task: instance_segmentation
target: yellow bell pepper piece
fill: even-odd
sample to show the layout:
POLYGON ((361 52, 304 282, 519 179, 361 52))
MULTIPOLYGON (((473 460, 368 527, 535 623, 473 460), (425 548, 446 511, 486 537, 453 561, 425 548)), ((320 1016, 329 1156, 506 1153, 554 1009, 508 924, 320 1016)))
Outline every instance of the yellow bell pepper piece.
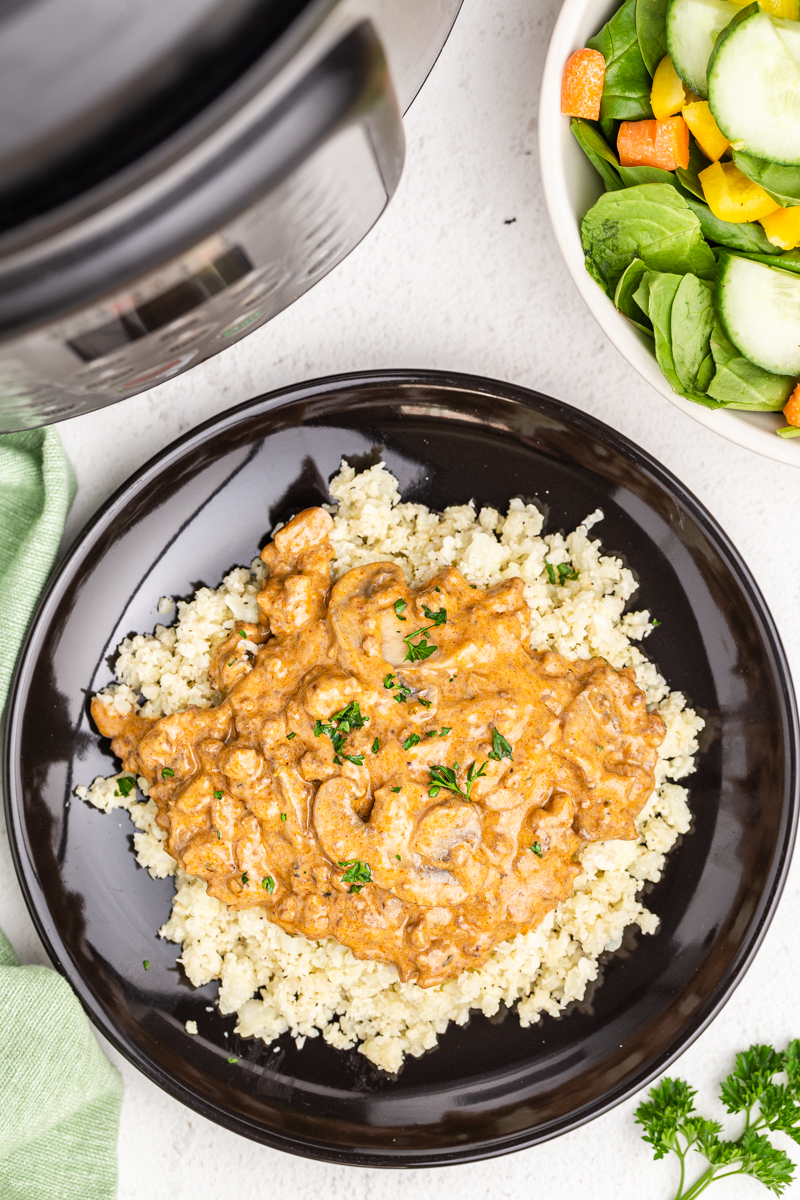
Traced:
MULTIPOLYGON (((685 100, 684 101, 684 108, 690 104, 700 102, 702 98, 694 93, 687 87, 684 85, 685 100)), ((800 0, 798 0, 799 4, 800 0)))
POLYGON ((785 250, 790 250, 800 246, 800 207, 795 206, 787 208, 778 208, 775 212, 764 217, 760 220, 769 241, 785 250))
POLYGON ((686 105, 682 112, 685 121, 703 153, 713 162, 718 161, 730 144, 718 127, 707 101, 700 101, 686 105))
POLYGON ((759 0, 759 5, 762 11, 772 16, 794 20, 800 19, 800 0, 759 0))
MULTIPOLYGON (((758 0, 760 9, 769 15, 796 20, 800 19, 800 0, 758 0)), ((735 7, 742 8, 753 0, 729 0, 735 7)))
POLYGON ((685 102, 685 89, 682 81, 676 72, 670 57, 666 55, 659 64, 654 75, 650 99, 654 116, 657 121, 663 121, 680 112, 685 102))
POLYGON ((761 187, 750 180, 731 162, 715 162, 698 174, 706 201, 714 214, 721 220, 733 223, 742 223, 766 217, 780 207, 761 187))

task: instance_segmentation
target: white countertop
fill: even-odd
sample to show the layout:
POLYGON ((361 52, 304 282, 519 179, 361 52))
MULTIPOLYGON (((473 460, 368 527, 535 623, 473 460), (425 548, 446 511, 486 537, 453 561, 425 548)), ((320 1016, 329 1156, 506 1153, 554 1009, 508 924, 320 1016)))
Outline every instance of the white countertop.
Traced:
MULTIPOLYGON (((203 365, 138 397, 61 425, 62 438, 78 473, 79 491, 68 525, 68 540, 133 470, 182 432, 231 405, 295 381, 350 370, 401 367, 442 368, 487 375, 533 387, 585 410, 623 431, 678 475, 718 519, 752 569, 780 628, 796 679, 800 679, 800 443, 797 469, 773 463, 730 444, 685 416, 650 389, 613 349, 585 309, 559 256, 545 212, 538 173, 536 128, 539 80, 560 0, 466 0, 449 43, 406 120, 408 151, 403 181, 385 216, 357 250, 316 288, 265 327, 203 365)), ((219 1128, 168 1097, 106 1046, 126 1080, 119 1146, 121 1200, 255 1195, 259 1200, 316 1200, 324 1187, 331 1200, 423 1200, 434 1187, 440 1200, 537 1196, 537 1200, 638 1200, 673 1196, 677 1175, 672 1161, 654 1163, 632 1120, 637 1098, 562 1139, 505 1158, 463 1167, 398 1173, 317 1164, 267 1149, 219 1128)), ((800 904, 800 858, 796 860, 778 913, 752 969, 715 1022, 672 1069, 697 1087, 708 1116, 722 1117, 715 1083, 731 1069, 735 1052, 758 1040, 781 1047, 799 1032, 800 957, 796 933, 800 904)), ((26 962, 48 961, 25 911, 4 837, 0 846, 0 923, 26 962)), ((714 1188, 722 1200, 768 1195, 754 1180, 734 1179, 714 1188)), ((786 1195, 800 1196, 800 1181, 786 1195)))

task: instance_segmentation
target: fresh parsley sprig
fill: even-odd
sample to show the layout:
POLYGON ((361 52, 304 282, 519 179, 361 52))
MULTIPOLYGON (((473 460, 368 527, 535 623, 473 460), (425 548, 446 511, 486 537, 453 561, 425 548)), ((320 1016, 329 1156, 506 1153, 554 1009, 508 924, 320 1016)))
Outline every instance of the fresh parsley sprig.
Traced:
POLYGON ((667 1077, 650 1090, 650 1099, 639 1105, 635 1120, 644 1127, 643 1139, 651 1145, 657 1160, 674 1151, 680 1162, 680 1180, 674 1200, 693 1200, 714 1181, 735 1175, 750 1175, 779 1196, 793 1180, 795 1168, 789 1156, 770 1142, 765 1132, 782 1131, 800 1145, 800 1040, 796 1039, 782 1053, 762 1044, 737 1055, 735 1069, 721 1085, 721 1099, 728 1112, 745 1114, 745 1128, 737 1139, 721 1138, 722 1126, 695 1113, 694 1105, 695 1091, 685 1081, 667 1077), (705 1156, 709 1166, 692 1185, 686 1186, 686 1158, 691 1149, 705 1156), (775 1082, 779 1075, 785 1075, 785 1082, 775 1082))
POLYGON ((457 775, 459 765, 457 761, 452 768, 440 765, 430 765, 429 769, 431 780, 431 786, 428 793, 431 798, 435 798, 443 788, 463 797, 466 801, 471 801, 471 788, 475 781, 485 774, 488 763, 484 762, 480 768, 476 769, 477 764, 474 760, 467 769, 465 790, 459 786, 457 775))

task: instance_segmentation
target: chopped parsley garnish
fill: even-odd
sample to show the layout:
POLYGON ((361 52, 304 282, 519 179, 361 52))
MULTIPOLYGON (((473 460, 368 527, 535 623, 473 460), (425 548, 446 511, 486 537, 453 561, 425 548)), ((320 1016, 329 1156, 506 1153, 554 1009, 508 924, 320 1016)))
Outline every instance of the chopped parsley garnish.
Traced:
POLYGON ((134 778, 128 776, 117 779, 117 789, 115 789, 114 795, 126 798, 136 789, 136 782, 134 778))
POLYGON ((431 778, 431 786, 428 793, 431 798, 435 798, 441 789, 445 789, 463 797, 466 801, 471 801, 471 788, 475 781, 485 773, 488 763, 484 762, 480 768, 476 770, 476 762, 472 762, 467 771, 465 790, 458 785, 457 772, 459 764, 455 763, 453 768, 439 765, 431 765, 429 769, 431 778))
POLYGON ((410 689, 404 686, 398 686, 396 694, 394 697, 395 702, 402 703, 406 703, 411 693, 410 689))
POLYGON ((421 739, 420 735, 413 733, 405 739, 403 746, 404 750, 408 750, 414 746, 420 743, 421 739))
POLYGON ((426 709, 432 707, 432 702, 422 698, 418 698, 418 703, 426 709))
POLYGON ((221 834, 219 830, 216 830, 218 840, 221 840, 221 834))
POLYGON ((398 854, 396 854, 395 857, 397 861, 401 861, 401 856, 398 854))
POLYGON ((369 864, 358 859, 353 860, 339 861, 338 866, 346 868, 342 878, 342 883, 350 884, 349 894, 359 893, 364 885, 372 882, 372 873, 369 864))
POLYGON ((239 1059, 237 1057, 233 1056, 229 1056, 226 1061, 230 1064, 234 1064, 238 1063, 239 1059))
POLYGON ((280 819, 283 823, 284 822, 286 821, 287 817, 286 813, 281 813, 280 815, 280 819))
POLYGON ((448 735, 451 731, 453 727, 442 727, 439 736, 444 737, 448 735))
POLYGON ((245 872, 242 875, 242 884, 247 886, 248 882, 248 874, 249 873, 245 872))
POLYGON ((267 890, 270 895, 274 894, 275 882, 272 876, 268 875, 263 879, 261 884, 262 888, 267 890))
POLYGON ((143 964, 145 970, 149 970, 150 965, 150 961, 149 960, 145 960, 144 959, 143 964))
POLYGON ((604 746, 597 744, 596 747, 596 752, 600 752, 604 750, 604 746))
POLYGON ((425 616, 431 623, 412 632, 403 639, 407 647, 405 661, 419 661, 427 659, 438 649, 436 645, 428 641, 427 636, 428 631, 447 622, 446 608, 442 608, 435 612, 423 604, 423 611, 425 616), (411 640, 418 637, 419 641, 415 643, 411 640))
POLYGON ((469 584, 472 589, 477 589, 477 585, 473 584, 469 584))
POLYGON ((436 626, 444 625, 447 621, 447 613, 444 607, 434 612, 424 604, 422 605, 424 616, 436 626))
MULTIPOLYGON (((334 751, 334 761, 337 765, 341 765, 345 739, 352 730, 358 730, 366 724, 366 719, 361 712, 358 702, 353 701, 342 710, 332 715, 327 722, 316 720, 314 728, 314 735, 318 737, 324 734, 330 738, 334 751)), ((356 756, 343 755, 351 761, 356 761, 356 756)), ((363 764, 363 756, 361 756, 358 765, 363 764)))
POLYGON ((216 799, 222 799, 224 794, 223 791, 215 790, 214 790, 213 794, 216 799))
POLYGON ((419 629, 408 635, 403 639, 407 647, 404 661, 408 661, 412 662, 425 660, 431 656, 438 648, 437 644, 430 643, 427 639, 427 631, 434 626, 427 626, 419 629), (410 639, 421 635, 419 642, 413 644, 410 639))
POLYGON ((542 857, 543 851, 541 845, 538 841, 533 842, 529 848, 532 852, 532 853, 538 857, 542 857))
POLYGON ((359 765, 359 766, 364 764, 364 753, 357 755, 348 755, 346 753, 343 757, 347 760, 355 765, 359 765))
POLYGON ((291 732, 286 735, 287 739, 287 740, 291 740, 296 737, 296 732, 291 732))
POLYGON ((407 602, 402 599, 398 599, 394 605, 394 610, 398 620, 403 621, 407 619, 405 616, 401 615, 407 607, 407 602))
POLYGON ((495 728, 493 732, 493 748, 488 757, 498 762, 505 758, 512 759, 513 748, 503 735, 495 728))
POLYGON ((437 735, 437 731, 435 730, 429 730, 431 731, 426 731, 425 736, 430 738, 431 737, 436 737, 437 735))
POLYGON ((377 754, 380 749, 380 741, 377 736, 372 743, 371 750, 373 754, 377 754))
POLYGON ((235 665, 237 661, 236 657, 229 660, 227 664, 229 667, 235 665))
POLYGON ((248 638, 247 637, 247 633, 243 630, 239 630, 239 635, 244 639, 248 638))
POLYGON ((579 577, 579 573, 569 563, 561 563, 557 565, 547 562, 545 565, 549 582, 555 586, 563 586, 566 581, 570 580, 574 580, 579 577))
POLYGON ((397 786, 390 789, 394 793, 398 793, 402 790, 400 786, 397 786))
POLYGON ((168 767, 163 767, 161 772, 162 776, 162 780, 174 777, 174 770, 168 767))
POLYGON ((383 682, 383 686, 388 690, 394 688, 395 684, 395 679, 394 675, 389 671, 384 677, 383 682))
POLYGON ((656 627, 660 626, 662 623, 659 619, 655 618, 653 618, 651 622, 651 626, 655 628, 656 627))

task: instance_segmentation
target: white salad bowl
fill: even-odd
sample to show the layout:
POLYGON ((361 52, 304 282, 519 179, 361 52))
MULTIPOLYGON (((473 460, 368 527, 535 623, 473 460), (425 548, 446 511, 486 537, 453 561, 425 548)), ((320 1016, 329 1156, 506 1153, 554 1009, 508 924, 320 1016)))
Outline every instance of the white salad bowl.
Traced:
POLYGON ((774 432, 786 423, 781 413, 764 413, 706 408, 673 392, 657 364, 652 341, 623 316, 586 271, 580 239, 580 220, 603 192, 602 182, 570 131, 570 120, 560 112, 561 77, 566 60, 573 51, 584 46, 620 6, 621 0, 565 0, 552 36, 544 69, 539 120, 540 163, 545 200, 558 244, 575 283, 587 307, 616 348, 656 391, 701 424, 739 445, 774 460, 800 467, 800 439, 781 439, 774 432))

